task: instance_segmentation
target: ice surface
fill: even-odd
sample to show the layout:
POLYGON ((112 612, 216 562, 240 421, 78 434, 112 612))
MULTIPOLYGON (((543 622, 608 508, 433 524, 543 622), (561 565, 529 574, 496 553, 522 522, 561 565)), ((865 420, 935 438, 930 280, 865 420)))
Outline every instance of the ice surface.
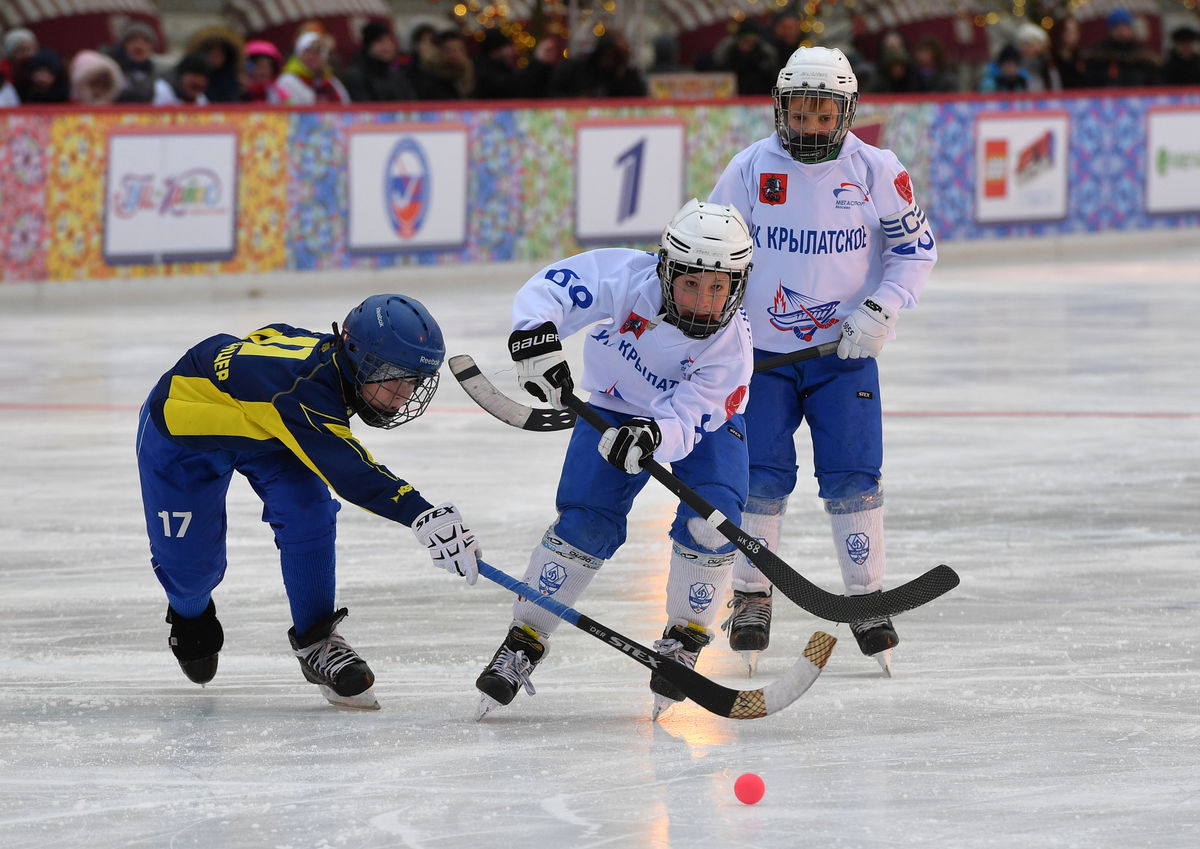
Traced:
MULTIPOLYGON (((527 847, 1083 847, 1192 847, 1200 845, 1200 349, 1200 249, 1058 261, 945 261, 883 355, 889 580, 896 585, 943 561, 959 570, 963 585, 944 598, 899 618, 893 680, 859 654, 848 631, 778 601, 771 649, 759 659, 759 680, 782 674, 817 628, 841 638, 821 679, 792 707, 764 720, 733 722, 683 704, 652 725, 646 670, 595 639, 564 625, 534 679, 538 690, 476 724, 474 679, 507 630, 511 597, 485 580, 471 589, 432 567, 407 530, 345 505, 339 527, 339 599, 352 613, 340 630, 376 669, 379 713, 335 711, 302 678, 285 636, 290 624, 273 544, 254 495, 239 477, 230 491, 230 571, 215 597, 227 637, 217 678, 204 690, 184 679, 166 645, 165 600, 149 568, 133 451, 136 409, 155 380, 191 343, 218 330, 243 334, 274 320, 323 329, 372 291, 402 291, 424 300, 443 325, 450 353, 472 353, 501 388, 520 397, 503 352, 511 297, 527 266, 279 276, 248 283, 184 278, 107 286, 0 287, 0 393, 0 844, 9 849, 56 847, 527 847), (766 779, 766 798, 751 808, 734 799, 733 779, 751 770, 766 779)), ((430 413, 397 431, 356 430, 374 454, 435 500, 455 500, 479 535, 488 561, 518 576, 549 521, 565 437, 512 430, 476 409, 447 373, 430 413)), ((671 498, 652 481, 635 506, 629 540, 576 607, 646 645, 660 635, 671 498)), ((805 469, 785 526, 782 556, 813 581, 840 590, 829 529, 805 469)), ((699 670, 730 686, 746 687, 739 658, 719 641, 702 656, 699 670)))

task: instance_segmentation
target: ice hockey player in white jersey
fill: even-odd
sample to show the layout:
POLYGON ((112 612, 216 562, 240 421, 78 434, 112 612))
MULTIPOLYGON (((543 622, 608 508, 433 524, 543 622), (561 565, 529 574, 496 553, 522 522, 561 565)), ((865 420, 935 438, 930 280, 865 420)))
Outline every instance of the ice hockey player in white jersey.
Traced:
MULTIPOLYGON (((914 307, 936 261, 935 242, 903 165, 892 152, 867 145, 850 132, 858 98, 857 80, 845 55, 838 49, 800 47, 778 73, 774 92, 776 133, 750 145, 731 160, 712 191, 709 201, 736 206, 749 225, 755 244, 755 261, 744 304, 752 325, 756 358, 794 351, 840 339, 836 357, 819 358, 754 374, 746 416, 750 466, 749 496, 741 527, 776 551, 787 501, 795 486, 798 469, 794 433, 805 420, 810 430, 819 494, 832 521, 833 539, 847 595, 880 592, 885 572, 881 487, 882 433, 877 356, 894 331, 899 310, 914 307)), ((753 673, 757 653, 769 644, 772 585, 741 555, 734 566, 732 612, 724 624, 732 647, 743 652, 753 673)), ((876 658, 890 676, 891 651, 899 639, 889 618, 850 624, 862 653, 876 658)))
MULTIPOLYGON (((735 208, 691 200, 671 219, 657 254, 631 249, 594 249, 549 265, 527 282, 515 296, 510 350, 520 382, 531 395, 560 409, 575 385, 559 339, 587 329, 579 388, 591 394, 588 402, 612 425, 602 435, 581 422, 572 431, 556 496, 557 517, 533 551, 523 581, 572 606, 602 566, 626 539, 627 516, 634 499, 650 478, 640 465, 647 456, 672 464, 672 472, 735 522, 746 498, 747 459, 741 414, 752 369, 753 349, 749 323, 741 307, 753 248, 746 224, 735 208)), ((708 642, 729 584, 734 547, 688 507, 681 504, 669 532, 672 545, 666 593, 666 627, 654 650, 690 667, 708 642)), ((499 705, 508 705, 522 687, 534 694, 530 674, 546 654, 550 636, 561 620, 527 600, 517 598, 508 635, 477 680, 482 695, 477 718, 499 705)), ((655 717, 685 696, 662 676, 651 675, 655 717)))

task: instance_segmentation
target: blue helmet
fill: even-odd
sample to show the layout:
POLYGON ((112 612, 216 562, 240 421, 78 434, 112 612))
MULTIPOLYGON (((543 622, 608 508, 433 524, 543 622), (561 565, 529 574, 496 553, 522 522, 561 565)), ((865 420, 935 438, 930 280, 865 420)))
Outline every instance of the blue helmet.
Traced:
POLYGON ((355 412, 369 425, 384 428, 394 427, 417 417, 425 411, 437 388, 439 370, 445 358, 445 345, 440 327, 426 308, 414 298, 393 294, 370 296, 347 315, 341 330, 342 351, 346 359, 344 372, 356 388, 355 412), (369 404, 363 396, 363 386, 397 379, 406 380, 414 386, 406 402, 395 412, 381 410, 369 404))

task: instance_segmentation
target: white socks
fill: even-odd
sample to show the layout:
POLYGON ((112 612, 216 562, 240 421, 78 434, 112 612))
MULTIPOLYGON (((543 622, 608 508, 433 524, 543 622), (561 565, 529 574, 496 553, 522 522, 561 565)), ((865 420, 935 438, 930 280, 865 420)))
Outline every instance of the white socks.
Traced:
POLYGON ((666 595, 667 626, 695 623, 711 631, 727 593, 735 552, 720 554, 686 548, 673 541, 666 595))
POLYGON ((885 564, 882 515, 882 506, 863 511, 831 514, 833 539, 847 595, 861 595, 882 589, 885 564))
MULTIPOLYGON (((774 514, 743 513, 741 527, 746 533, 762 542, 773 552, 777 550, 780 537, 783 516, 783 512, 774 514)), ((739 551, 733 568, 732 579, 732 589, 744 592, 765 592, 771 589, 771 582, 739 551)))
MULTIPOLYGON (((567 606, 573 606, 605 561, 582 552, 555 536, 551 527, 544 536, 542 541, 533 552, 523 578, 524 582, 567 606)), ((562 620, 550 612, 523 598, 517 598, 513 608, 513 624, 527 624, 544 637, 552 633, 562 620)))

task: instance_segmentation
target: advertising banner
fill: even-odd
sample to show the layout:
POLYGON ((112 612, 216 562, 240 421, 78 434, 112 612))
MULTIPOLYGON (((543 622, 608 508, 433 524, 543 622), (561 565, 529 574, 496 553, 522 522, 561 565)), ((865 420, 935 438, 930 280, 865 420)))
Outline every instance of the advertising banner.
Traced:
POLYGON ((1068 211, 1068 184, 1069 116, 1064 112, 1041 111, 1027 114, 985 113, 978 116, 975 127, 975 159, 976 171, 975 218, 977 222, 1016 222, 1065 218, 1068 211))
POLYGON ((238 135, 236 128, 215 126, 173 130, 163 128, 115 130, 109 134, 104 207, 103 258, 109 265, 231 260, 237 249, 238 135))
POLYGON ((577 126, 576 184, 575 210, 576 238, 581 243, 606 241, 623 242, 657 242, 665 226, 684 201, 686 153, 684 120, 671 119, 615 119, 580 122, 577 126))
POLYGON ((348 127, 348 249, 353 253, 381 253, 460 248, 467 242, 468 133, 465 124, 440 124, 432 125, 377 124, 348 127))
POLYGON ((1188 107, 1150 107, 1147 112, 1146 191, 1145 208, 1148 213, 1174 213, 1200 210, 1200 109, 1188 107))

